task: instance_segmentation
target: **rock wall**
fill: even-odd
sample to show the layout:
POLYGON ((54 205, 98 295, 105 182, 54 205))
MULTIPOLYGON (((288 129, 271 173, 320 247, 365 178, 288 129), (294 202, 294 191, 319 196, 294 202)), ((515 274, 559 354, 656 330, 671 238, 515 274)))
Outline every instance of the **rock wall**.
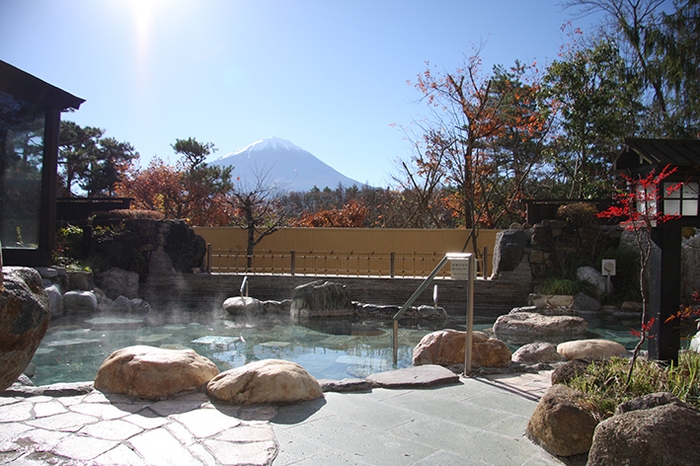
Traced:
POLYGON ((590 225, 576 226, 562 220, 544 220, 534 226, 514 224, 509 230, 505 230, 497 236, 493 262, 494 278, 500 276, 505 272, 514 271, 523 259, 529 264, 532 278, 540 279, 552 276, 562 276, 574 274, 580 266, 600 266, 593 263, 601 251, 618 247, 623 230, 617 226, 590 225))
MULTIPOLYGON (((206 253, 206 244, 203 238, 195 234, 191 227, 181 220, 126 219, 119 222, 120 227, 114 228, 114 220, 101 220, 112 226, 108 234, 94 233, 92 254, 90 260, 96 273, 95 280, 99 282, 99 274, 115 268, 138 273, 141 283, 146 281, 153 265, 154 255, 165 254, 174 272, 189 273, 202 267, 206 253)), ((163 261, 160 256, 155 261, 163 261)))

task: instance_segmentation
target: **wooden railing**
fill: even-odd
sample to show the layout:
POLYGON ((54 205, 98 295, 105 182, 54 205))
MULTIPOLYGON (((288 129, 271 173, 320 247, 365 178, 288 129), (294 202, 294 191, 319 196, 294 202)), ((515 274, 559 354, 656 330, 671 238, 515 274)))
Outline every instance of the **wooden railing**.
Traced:
MULTIPOLYGON (((256 251, 250 258, 243 250, 232 250, 214 249, 208 244, 207 267, 208 273, 267 274, 309 275, 350 276, 363 277, 367 276, 412 277, 427 277, 444 256, 445 252, 423 253, 367 252, 343 251, 272 251, 256 251), (249 259, 252 265, 248 267, 249 259)), ((490 260, 487 248, 484 248, 477 261, 478 275, 482 277, 488 277, 490 260)), ((440 276, 449 276, 450 270, 441 271, 440 276)))

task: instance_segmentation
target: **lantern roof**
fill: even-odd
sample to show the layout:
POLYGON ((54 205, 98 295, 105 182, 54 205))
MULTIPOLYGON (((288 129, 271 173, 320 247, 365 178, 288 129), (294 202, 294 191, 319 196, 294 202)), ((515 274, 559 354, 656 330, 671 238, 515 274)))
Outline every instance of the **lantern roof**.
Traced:
POLYGON ((641 171, 669 165, 682 168, 700 167, 700 140, 660 139, 625 138, 625 148, 613 163, 613 171, 641 171))

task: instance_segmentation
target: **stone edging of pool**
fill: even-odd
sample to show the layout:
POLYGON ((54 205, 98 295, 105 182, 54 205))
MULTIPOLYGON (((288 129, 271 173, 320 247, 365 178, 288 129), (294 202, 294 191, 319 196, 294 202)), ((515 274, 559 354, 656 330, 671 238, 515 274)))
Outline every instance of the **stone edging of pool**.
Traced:
MULTIPOLYGON (((270 465, 281 451, 271 423, 277 417, 280 406, 268 405, 235 406, 212 401, 203 390, 182 393, 167 399, 146 400, 96 391, 91 382, 81 382, 32 387, 14 385, 0 395, 0 464, 17 461, 81 464, 235 464, 270 465)), ((370 391, 375 388, 427 388, 460 384, 460 376, 441 366, 425 365, 376 374, 365 379, 347 379, 343 381, 319 380, 325 392, 370 391)), ((501 383, 497 378, 514 379, 528 378, 534 374, 504 373, 485 377, 484 381, 509 390, 508 383, 501 383)), ((326 403, 323 399, 307 402, 306 410, 317 411, 326 403)), ((541 382, 548 382, 549 377, 540 375, 541 382)))

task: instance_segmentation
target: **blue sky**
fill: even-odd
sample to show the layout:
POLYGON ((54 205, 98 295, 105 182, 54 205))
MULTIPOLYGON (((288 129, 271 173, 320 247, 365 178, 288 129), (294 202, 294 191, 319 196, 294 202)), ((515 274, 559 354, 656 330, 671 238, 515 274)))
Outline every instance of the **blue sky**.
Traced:
POLYGON ((425 62, 452 72, 481 43, 485 70, 496 64, 513 65, 513 61, 551 63, 566 40, 560 26, 570 20, 585 29, 594 19, 574 20, 575 10, 564 10, 556 0, 108 0, 0 0, 0 59, 86 100, 79 111, 62 117, 80 124, 105 128, 106 135, 135 145, 144 167, 156 155, 173 163, 176 159, 170 144, 192 136, 203 142, 213 142, 218 149, 213 160, 259 139, 273 136, 289 140, 349 177, 377 186, 389 186, 398 161, 410 157, 410 145, 399 128, 430 114, 417 91, 406 83, 427 68, 425 62))

